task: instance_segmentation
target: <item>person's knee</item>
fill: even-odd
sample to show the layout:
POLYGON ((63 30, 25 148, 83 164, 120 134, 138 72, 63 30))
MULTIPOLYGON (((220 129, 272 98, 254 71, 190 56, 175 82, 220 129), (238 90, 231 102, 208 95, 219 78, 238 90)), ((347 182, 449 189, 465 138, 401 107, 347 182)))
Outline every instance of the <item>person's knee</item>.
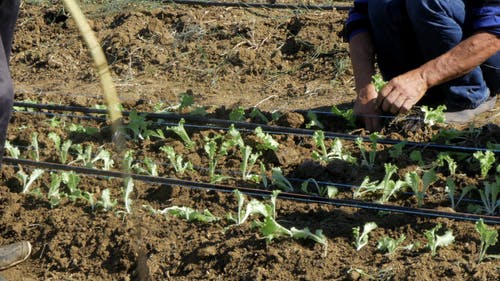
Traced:
POLYGON ((413 20, 424 19, 434 17, 437 15, 442 15, 455 18, 456 17, 463 17, 464 4, 462 0, 421 0, 417 1, 413 0, 406 0, 406 7, 410 20, 415 21, 413 20))

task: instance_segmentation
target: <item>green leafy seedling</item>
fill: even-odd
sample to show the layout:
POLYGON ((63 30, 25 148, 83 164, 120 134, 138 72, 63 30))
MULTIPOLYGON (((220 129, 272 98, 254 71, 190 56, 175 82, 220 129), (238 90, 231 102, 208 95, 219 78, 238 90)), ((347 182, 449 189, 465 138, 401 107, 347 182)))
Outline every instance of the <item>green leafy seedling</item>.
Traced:
POLYGON ((17 173, 18 178, 20 179, 23 186, 22 191, 25 194, 29 192, 31 186, 45 171, 41 169, 34 169, 31 175, 26 174, 22 169, 21 167, 20 169, 17 173))
POLYGON ((488 150, 484 152, 482 151, 478 151, 473 154, 474 158, 475 158, 479 161, 480 165, 481 175, 482 178, 485 178, 495 162, 495 156, 493 152, 489 150, 488 150))
POLYGON ((187 133, 184 127, 185 121, 183 117, 179 122, 177 126, 167 127, 167 130, 170 131, 174 132, 177 135, 182 139, 186 148, 191 149, 197 144, 193 141, 191 139, 187 133))
POLYGON ((378 241, 377 248, 379 251, 387 253, 388 255, 392 255, 396 250, 402 248, 401 245, 407 237, 403 234, 401 234, 400 238, 396 239, 386 236, 383 237, 378 241))
POLYGON ((487 255, 486 253, 488 248, 496 244, 498 240, 498 231, 495 229, 487 226, 481 218, 475 224, 476 231, 480 233, 480 244, 478 258, 478 263, 482 262, 486 258, 496 258, 496 259, 500 258, 500 255, 487 255))
POLYGON ((160 151, 162 151, 166 153, 167 157, 169 160, 176 173, 183 174, 188 170, 193 170, 193 166, 191 162, 189 161, 184 161, 183 157, 180 155, 176 154, 174 148, 170 146, 164 146, 160 147, 160 151))
POLYGON ((386 82, 383 78, 381 74, 378 73, 372 76, 372 83, 374 86, 376 91, 378 92, 382 91, 380 90, 389 82, 386 82))
POLYGON ((426 247, 428 247, 431 251, 431 256, 435 256, 437 252, 437 248, 451 245, 454 242, 455 238, 453 234, 452 230, 448 230, 444 235, 439 235, 435 233, 442 227, 441 224, 437 224, 434 228, 425 231, 424 234, 426 237, 428 242, 427 243, 426 247))
POLYGON ((343 118, 347 121, 348 126, 354 128, 356 127, 356 117, 354 114, 353 109, 349 109, 345 110, 339 109, 338 107, 334 105, 331 110, 331 111, 334 115, 339 116, 343 118))
POLYGON ((495 182, 491 182, 484 181, 484 189, 479 189, 480 196, 483 203, 483 208, 485 212, 489 215, 493 215, 497 212, 496 209, 500 207, 500 198, 498 198, 500 191, 500 176, 495 176, 495 182))
POLYGON ((440 105, 435 109, 430 108, 424 105, 420 107, 423 113, 424 111, 424 123, 429 125, 432 126, 436 124, 441 124, 445 122, 445 118, 444 111, 446 110, 446 106, 444 105, 440 105))

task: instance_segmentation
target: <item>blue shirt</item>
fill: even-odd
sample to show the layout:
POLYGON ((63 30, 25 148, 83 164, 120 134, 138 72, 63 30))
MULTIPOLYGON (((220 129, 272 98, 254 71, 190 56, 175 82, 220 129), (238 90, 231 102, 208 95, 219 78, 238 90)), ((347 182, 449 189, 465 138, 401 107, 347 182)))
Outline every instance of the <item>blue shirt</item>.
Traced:
MULTIPOLYGON (((475 32, 479 30, 489 32, 500 36, 500 0, 465 0, 466 8, 469 12, 472 18, 472 28, 475 32)), ((369 31, 371 26, 368 16, 368 0, 354 0, 354 7, 350 9, 348 18, 345 27, 345 35, 347 40, 349 40, 355 35, 359 33, 369 31)), ((411 0, 415 2, 419 0, 411 0)))

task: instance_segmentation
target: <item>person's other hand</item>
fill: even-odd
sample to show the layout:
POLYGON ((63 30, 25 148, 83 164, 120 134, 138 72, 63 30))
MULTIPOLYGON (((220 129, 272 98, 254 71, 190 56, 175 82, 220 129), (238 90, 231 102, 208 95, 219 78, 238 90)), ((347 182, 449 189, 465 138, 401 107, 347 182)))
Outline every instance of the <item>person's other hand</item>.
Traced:
POLYGON ((380 110, 377 108, 376 103, 377 97, 378 95, 375 88, 372 83, 367 85, 367 86, 359 90, 357 98, 354 105, 353 112, 363 123, 366 129, 371 132, 377 131, 381 129, 380 119, 376 116, 381 114, 380 110))
POLYGON ((391 112, 392 114, 405 113, 409 111, 424 95, 428 88, 427 84, 425 80, 418 70, 413 70, 396 77, 389 81, 380 91, 376 103, 380 109, 385 112, 391 112))

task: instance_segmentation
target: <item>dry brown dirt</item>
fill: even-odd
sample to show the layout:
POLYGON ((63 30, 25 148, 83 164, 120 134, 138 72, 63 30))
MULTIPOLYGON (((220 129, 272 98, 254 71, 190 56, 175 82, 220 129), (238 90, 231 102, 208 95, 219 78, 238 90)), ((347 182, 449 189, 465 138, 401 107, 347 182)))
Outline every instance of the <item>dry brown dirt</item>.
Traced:
MULTIPOLYGON (((490 259, 476 263, 480 239, 473 223, 442 218, 431 218, 327 205, 277 200, 277 220, 287 227, 321 229, 328 240, 328 248, 311 241, 280 238, 267 242, 249 223, 239 226, 232 225, 225 217, 237 211, 237 200, 233 194, 136 181, 132 215, 125 215, 121 192, 123 184, 121 179, 82 175, 79 188, 98 196, 107 188, 120 205, 107 213, 100 208, 92 210, 87 202, 66 200, 52 208, 46 196, 50 180, 47 172, 32 188, 40 193, 21 194, 22 185, 16 176, 20 166, 4 164, 0 181, 0 244, 29 239, 33 245, 33 253, 26 262, 0 273, 8 280, 495 280, 500 276, 500 262, 490 259), (209 223, 190 222, 172 216, 152 215, 142 205, 160 209, 174 205, 209 211, 222 219, 209 223), (426 247, 424 232, 439 223, 455 234, 455 242, 432 256, 426 247), (399 251, 389 257, 376 249, 377 241, 384 236, 398 237, 401 233, 407 237, 405 244, 418 241, 422 245, 414 251, 399 251), (371 235, 368 245, 357 252, 353 245, 352 228, 374 221, 379 226, 371 235)), ((107 56, 124 109, 149 112, 177 105, 182 94, 192 94, 197 106, 205 106, 211 117, 226 118, 231 109, 258 107, 269 116, 274 111, 289 112, 274 124, 304 128, 308 120, 301 114, 291 111, 328 109, 333 105, 349 109, 354 98, 353 84, 346 44, 340 38, 345 12, 304 10, 299 11, 175 5, 141 4, 120 6, 86 5, 85 10, 107 56)), ((98 79, 85 47, 72 20, 59 4, 33 5, 24 3, 19 17, 11 62, 16 88, 16 100, 89 107, 104 104, 98 79)), ((65 117, 54 127, 49 116, 23 112, 14 113, 9 130, 8 141, 20 147, 23 157, 29 158, 31 135, 38 132, 41 161, 58 162, 58 154, 47 132, 57 132, 76 143, 110 149, 116 164, 122 157, 112 143, 106 122, 65 117), (91 136, 68 132, 62 126, 66 124, 77 123, 100 129, 100 134, 91 136)), ((381 164, 371 170, 341 161, 326 164, 313 161, 310 156, 315 147, 310 137, 279 134, 280 151, 263 155, 266 168, 281 167, 287 177, 309 178, 359 186, 365 176, 375 179, 383 178, 384 168, 381 164)), ((169 160, 158 149, 169 144, 198 167, 207 167, 208 160, 201 144, 205 137, 223 132, 215 129, 199 130, 188 130, 198 145, 194 150, 185 149, 183 143, 171 133, 163 140, 127 141, 127 148, 134 149, 137 159, 151 158, 161 164, 169 160)), ((484 116, 459 144, 485 146, 487 141, 500 143, 494 112, 484 116)), ((444 192, 447 170, 442 167, 423 207, 449 211, 449 203, 444 192)), ((479 180, 477 163, 461 164, 457 171, 462 185, 494 180, 494 175, 479 180)), ((407 137, 415 141, 429 141, 436 131, 420 128, 414 132, 386 128, 386 136, 397 138, 407 137)), ((396 162, 402 170, 411 170, 416 166, 406 154, 395 160, 389 157, 389 146, 378 145, 377 163, 396 162)), ((163 176, 206 182, 210 180, 207 173, 199 170, 178 176, 169 165, 159 165, 158 172, 163 176)), ((219 161, 221 171, 238 171, 240 163, 237 150, 219 161)), ((343 121, 323 119, 327 130, 348 133, 354 130, 343 121)), ((415 198, 406 194, 394 199, 391 204, 415 207, 415 198)), ((226 181, 227 185, 253 187, 257 185, 232 178, 226 181)), ((360 158, 360 152, 352 142, 344 141, 344 146, 360 158)), ((431 149, 424 151, 424 160, 432 161, 438 152, 431 149)), ((350 189, 339 193, 340 198, 350 198, 350 189)), ((499 254, 499 245, 490 248, 488 253, 499 254)), ((256 142, 255 138, 246 134, 245 141, 256 142)))

